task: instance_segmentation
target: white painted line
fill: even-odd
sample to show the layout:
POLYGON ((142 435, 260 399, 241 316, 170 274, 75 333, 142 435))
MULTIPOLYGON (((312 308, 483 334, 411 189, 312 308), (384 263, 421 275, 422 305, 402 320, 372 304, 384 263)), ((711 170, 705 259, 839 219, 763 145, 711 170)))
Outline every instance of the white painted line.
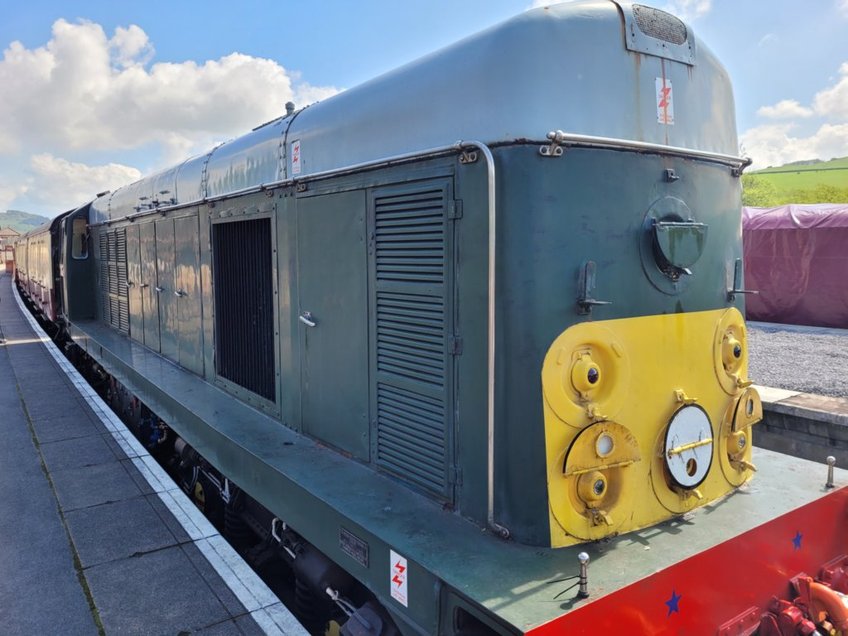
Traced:
POLYGON ((788 390, 772 387, 760 386, 754 386, 764 403, 773 403, 796 396, 801 394, 801 392, 788 390))
POLYGON ((131 460, 136 468, 143 476, 153 491, 157 494, 171 490, 176 485, 170 478, 149 455, 148 457, 136 457, 131 460))
POLYGON ((180 523, 189 536, 191 540, 197 542, 217 534, 217 530, 211 524, 199 511, 195 505, 189 500, 179 488, 174 488, 163 492, 159 492, 158 495, 162 501, 180 523))
POLYGON ((13 295, 22 313, 36 334, 36 342, 40 341, 70 379, 87 403, 145 479, 152 489, 181 525, 196 546, 264 632, 271 636, 309 636, 307 632, 280 600, 218 532, 151 456, 57 348, 24 306, 15 286, 12 285, 13 295))

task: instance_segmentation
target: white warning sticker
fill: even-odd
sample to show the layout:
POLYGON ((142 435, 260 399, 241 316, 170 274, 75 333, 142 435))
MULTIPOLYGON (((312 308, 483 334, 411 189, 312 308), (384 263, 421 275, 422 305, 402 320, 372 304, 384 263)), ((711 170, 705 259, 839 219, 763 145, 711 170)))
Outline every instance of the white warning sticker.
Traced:
POLYGON ((390 584, 391 596, 405 607, 408 607, 408 574, 407 559, 401 556, 392 550, 390 550, 390 584))
POLYGON ((674 125, 674 116, 672 83, 669 79, 662 77, 656 77, 656 89, 657 111, 658 123, 668 125, 674 125))
POLYGON ((292 173, 293 175, 297 175, 301 174, 302 169, 301 158, 301 149, 300 140, 296 140, 291 143, 291 151, 292 173))

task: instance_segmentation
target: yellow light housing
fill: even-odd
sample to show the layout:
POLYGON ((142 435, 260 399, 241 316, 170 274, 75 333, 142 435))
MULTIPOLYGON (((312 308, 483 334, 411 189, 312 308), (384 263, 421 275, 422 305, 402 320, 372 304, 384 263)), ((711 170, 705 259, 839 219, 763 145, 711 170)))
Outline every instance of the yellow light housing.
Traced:
POLYGON ((749 479, 754 469, 751 463, 751 426, 762 418, 762 404, 747 378, 747 361, 744 319, 736 309, 721 310, 582 323, 565 330, 551 345, 542 368, 551 537, 551 546, 561 546, 618 534, 649 526, 721 497, 749 479))

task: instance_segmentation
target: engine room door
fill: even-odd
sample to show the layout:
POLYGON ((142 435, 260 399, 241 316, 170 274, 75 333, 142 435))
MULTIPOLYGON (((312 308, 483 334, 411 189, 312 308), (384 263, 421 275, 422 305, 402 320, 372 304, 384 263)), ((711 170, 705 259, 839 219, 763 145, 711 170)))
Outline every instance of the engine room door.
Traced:
POLYGON ((297 199, 299 329, 301 357, 302 427, 304 432, 364 460, 369 458, 368 302, 366 228, 366 195, 361 190, 297 199))
POLYGON ((139 241, 140 269, 139 286, 143 316, 143 341, 146 346, 153 350, 158 352, 160 347, 159 336, 159 320, 158 295, 155 290, 157 282, 156 246, 155 227, 153 223, 147 222, 139 226, 139 241))
POLYGON ((197 216, 174 219, 175 271, 175 290, 173 296, 175 300, 177 317, 178 359, 180 366, 202 375, 203 371, 203 353, 201 345, 202 330, 200 289, 198 277, 199 261, 199 229, 197 216))
POLYGON ((140 285, 141 277, 139 226, 130 226, 126 228, 127 252, 127 276, 130 330, 130 337, 139 342, 144 342, 144 315, 142 301, 143 293, 140 285))
POLYGON ((170 219, 155 221, 156 237, 156 249, 157 283, 155 290, 158 295, 160 331, 160 351, 162 355, 174 361, 178 361, 178 350, 177 331, 178 325, 176 299, 174 295, 175 287, 174 265, 175 261, 174 232, 174 221, 170 219))

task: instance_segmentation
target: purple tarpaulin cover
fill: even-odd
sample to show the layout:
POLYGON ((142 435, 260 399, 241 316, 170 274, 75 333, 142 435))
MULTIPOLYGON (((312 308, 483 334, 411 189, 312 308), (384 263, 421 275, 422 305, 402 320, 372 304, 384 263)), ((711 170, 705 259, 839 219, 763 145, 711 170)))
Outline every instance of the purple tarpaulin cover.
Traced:
POLYGON ((743 229, 745 288, 760 291, 758 295, 746 295, 746 311, 748 319, 782 323, 848 328, 848 204, 815 204, 811 205, 789 205, 772 208, 743 208, 743 229))

